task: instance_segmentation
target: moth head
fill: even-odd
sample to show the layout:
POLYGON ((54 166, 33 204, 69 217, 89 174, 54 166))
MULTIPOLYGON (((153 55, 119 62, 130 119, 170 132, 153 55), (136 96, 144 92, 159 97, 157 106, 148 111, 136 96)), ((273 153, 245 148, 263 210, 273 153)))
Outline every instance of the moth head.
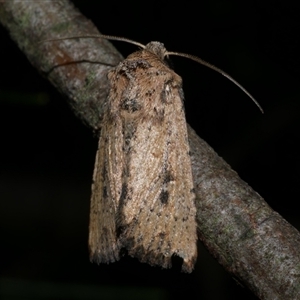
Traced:
POLYGON ((164 60, 165 56, 167 55, 167 51, 163 43, 157 42, 158 41, 154 41, 147 44, 146 45, 144 49, 156 55, 157 56, 162 60, 164 60))

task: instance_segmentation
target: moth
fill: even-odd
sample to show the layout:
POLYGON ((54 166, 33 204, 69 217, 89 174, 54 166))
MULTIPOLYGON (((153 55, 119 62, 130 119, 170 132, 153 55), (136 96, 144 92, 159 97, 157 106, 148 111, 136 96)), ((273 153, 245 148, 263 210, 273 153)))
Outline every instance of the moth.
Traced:
MULTIPOLYGON (((218 71, 242 88, 254 101, 260 107, 249 93, 227 74, 214 66, 196 57, 181 53, 167 51, 161 42, 150 42, 145 46, 129 40, 143 49, 130 55, 108 74, 110 85, 107 110, 104 117, 96 157, 93 179, 90 216, 89 245, 91 260, 98 263, 106 263, 118 261, 121 249, 126 249, 129 255, 149 264, 170 268, 173 254, 183 259, 182 272, 192 272, 197 256, 197 231, 195 197, 186 121, 184 110, 184 94, 182 88, 182 79, 168 65, 165 59, 168 55, 173 54, 190 58, 218 71)), ((129 41, 126 39, 107 36, 108 38, 129 41)))
POLYGON ((182 88, 182 79, 168 65, 165 58, 169 55, 177 55, 192 59, 222 74, 244 91, 262 111, 261 107, 247 91, 227 73, 197 57, 187 54, 167 51, 161 42, 151 42, 145 45, 123 38, 103 35, 73 36, 72 38, 103 38, 129 42, 143 48, 130 55, 122 62, 108 73, 110 88, 100 134, 93 178, 90 213, 89 240, 90 260, 97 263, 109 263, 119 260, 123 249, 131 256, 151 265, 169 268, 172 264, 171 260, 173 255, 182 257, 182 271, 189 272, 193 270, 197 255, 197 233, 195 195, 192 174, 187 128, 184 110, 184 96, 182 88))
POLYGON ((171 264, 171 256, 176 255, 183 259, 182 271, 191 272, 197 257, 196 212, 194 191, 186 123, 183 102, 182 79, 164 62, 165 49, 162 43, 150 42, 143 50, 133 53, 108 74, 110 89, 108 100, 108 108, 104 116, 96 159, 93 180, 90 217, 89 244, 92 262, 106 263, 118 260, 121 248, 125 248, 130 256, 136 257, 142 262, 169 268, 171 264))

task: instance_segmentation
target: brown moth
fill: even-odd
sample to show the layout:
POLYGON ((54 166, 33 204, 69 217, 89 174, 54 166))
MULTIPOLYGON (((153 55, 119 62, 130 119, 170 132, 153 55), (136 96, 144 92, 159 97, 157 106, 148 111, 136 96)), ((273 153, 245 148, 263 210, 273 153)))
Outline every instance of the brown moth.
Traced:
POLYGON ((160 42, 151 42, 142 50, 130 55, 108 74, 110 85, 107 110, 104 117, 94 171, 91 202, 89 240, 91 260, 100 263, 108 263, 118 260, 121 248, 127 249, 129 255, 137 258, 142 262, 169 268, 172 255, 177 255, 183 259, 182 271, 191 272, 197 257, 196 212, 189 147, 183 101, 182 81, 180 76, 170 69, 164 60, 166 50, 160 42))
POLYGON ((132 42, 143 49, 130 55, 108 74, 110 85, 107 110, 104 117, 97 152, 93 179, 90 218, 89 237, 90 259, 98 263, 109 263, 119 259, 121 249, 125 248, 130 256, 136 257, 142 262, 167 268, 171 267, 171 256, 176 255, 183 259, 182 272, 192 272, 197 256, 197 232, 195 199, 186 122, 183 103, 184 99, 181 77, 168 67, 164 57, 173 54, 190 58, 219 72, 235 83, 260 107, 253 97, 230 76, 216 67, 196 57, 181 53, 167 52, 163 44, 158 42, 150 42, 145 46, 126 39, 107 36, 107 38, 132 42))
POLYGON ((197 232, 195 199, 186 122, 183 103, 184 99, 181 77, 171 70, 165 60, 166 55, 174 55, 186 57, 206 66, 222 74, 244 91, 263 112, 262 108, 246 89, 245 89, 229 75, 220 69, 197 57, 185 53, 167 52, 163 44, 158 42, 150 42, 146 46, 125 38, 103 35, 90 35, 55 39, 51 41, 80 38, 103 38, 129 42, 143 49, 130 55, 116 67, 108 73, 110 88, 107 104, 107 109, 104 115, 96 158, 93 179, 90 214, 89 237, 90 260, 97 263, 109 263, 119 260, 121 250, 126 249, 129 255, 137 258, 142 262, 167 268, 171 267, 171 259, 173 255, 183 258, 182 272, 192 272, 197 256, 197 232))

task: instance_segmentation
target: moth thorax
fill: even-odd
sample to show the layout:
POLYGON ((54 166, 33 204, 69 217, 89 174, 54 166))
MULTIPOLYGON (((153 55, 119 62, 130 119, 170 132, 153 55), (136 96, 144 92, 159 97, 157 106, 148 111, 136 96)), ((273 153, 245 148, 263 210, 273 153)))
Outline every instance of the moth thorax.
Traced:
POLYGON ((165 54, 167 52, 165 47, 164 44, 156 41, 152 42, 150 42, 145 46, 145 50, 146 50, 154 54, 160 58, 162 60, 164 60, 165 54))

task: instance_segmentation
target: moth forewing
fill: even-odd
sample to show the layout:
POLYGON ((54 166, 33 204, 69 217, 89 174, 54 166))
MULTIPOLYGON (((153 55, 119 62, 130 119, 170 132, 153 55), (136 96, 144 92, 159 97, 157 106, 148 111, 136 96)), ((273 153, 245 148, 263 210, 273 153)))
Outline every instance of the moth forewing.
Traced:
POLYGON ((157 42, 151 42, 144 49, 132 54, 109 73, 110 89, 108 100, 109 107, 101 135, 95 168, 92 196, 90 228, 90 248, 92 258, 97 261, 109 262, 117 259, 120 248, 127 248, 128 254, 152 265, 159 265, 170 268, 172 255, 180 256, 183 260, 182 270, 188 272, 192 271, 197 255, 196 240, 196 213, 191 166, 181 83, 181 78, 162 61, 165 51, 163 45, 157 42), (110 222, 102 218, 111 218, 110 222))
POLYGON ((112 182, 111 180, 110 162, 108 157, 111 156, 110 152, 111 144, 113 144, 113 136, 106 135, 111 131, 107 123, 104 122, 102 129, 102 134, 99 140, 98 149, 96 156, 93 179, 90 212, 89 239, 90 260, 99 263, 106 263, 113 262, 119 259, 119 246, 116 233, 116 222, 115 218, 117 209, 115 205, 117 197, 114 192, 115 191, 111 186, 112 182))

